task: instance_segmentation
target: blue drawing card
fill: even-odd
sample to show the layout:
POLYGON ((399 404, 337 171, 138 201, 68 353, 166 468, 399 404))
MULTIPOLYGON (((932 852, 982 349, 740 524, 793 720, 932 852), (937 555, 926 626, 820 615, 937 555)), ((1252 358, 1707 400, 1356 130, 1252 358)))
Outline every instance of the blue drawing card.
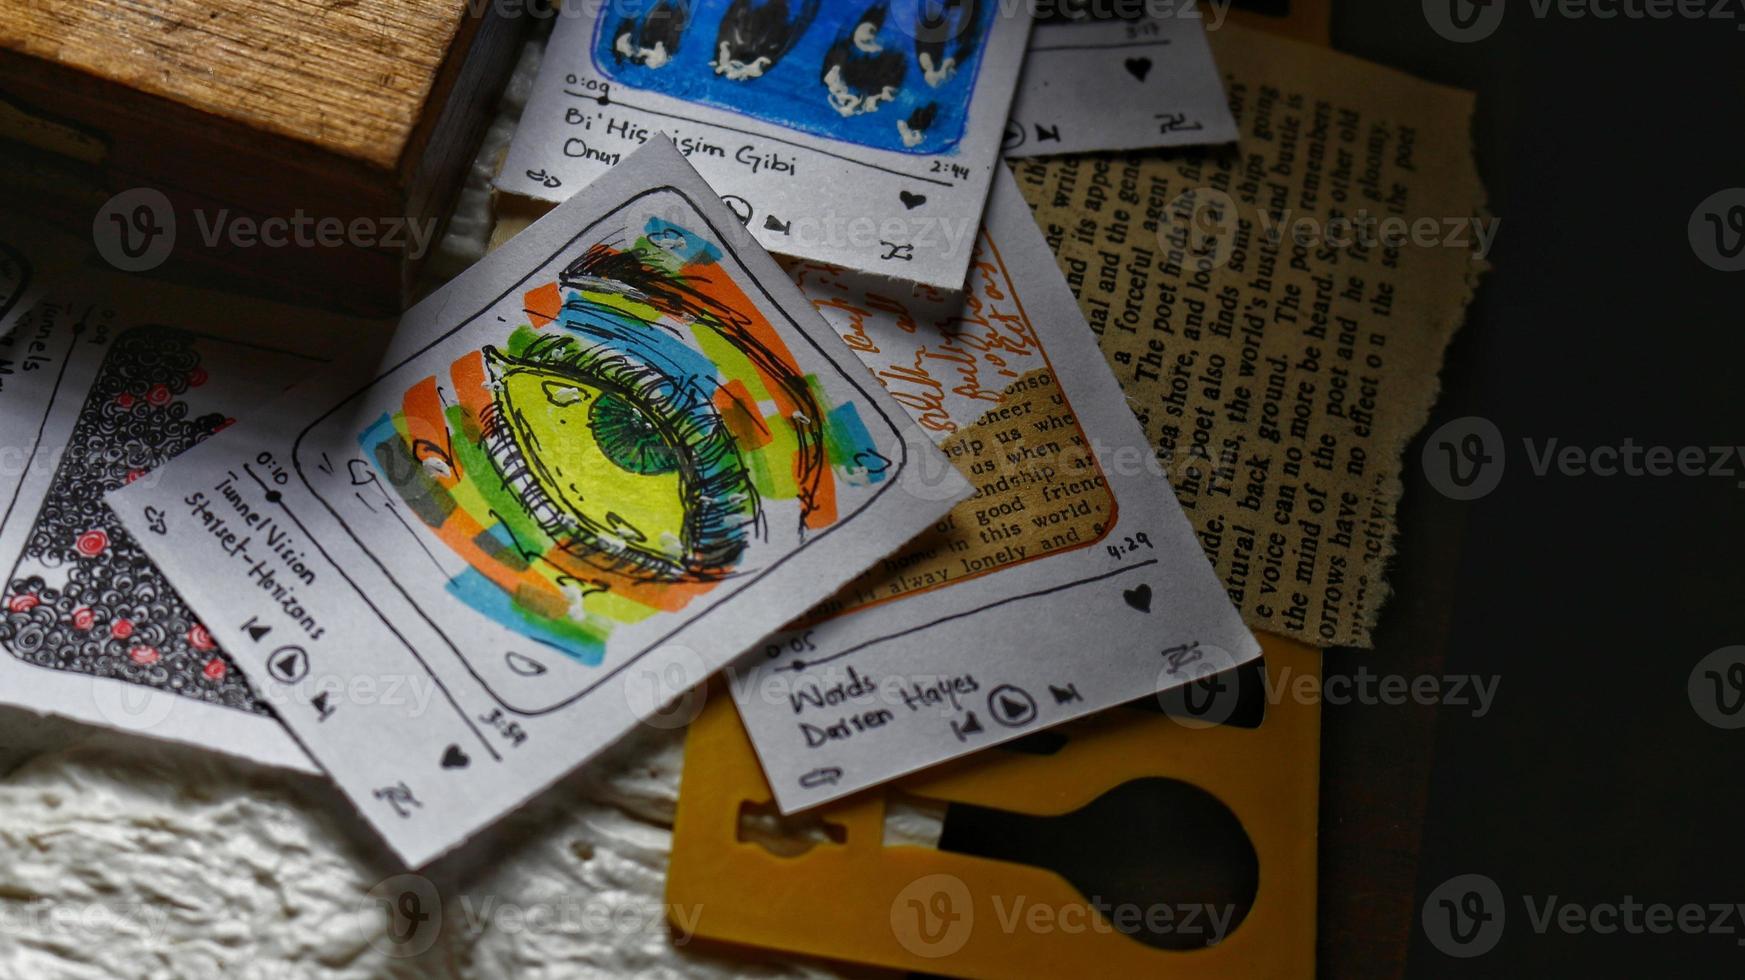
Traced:
POLYGON ((552 34, 538 80, 498 183, 500 190, 536 199, 560 202, 658 132, 669 135, 762 245, 775 252, 950 290, 963 282, 1031 26, 1027 11, 984 0, 635 0, 629 3, 570 5, 552 34))
POLYGON ((656 4, 643 11, 617 10, 595 21, 589 60, 609 80, 630 89, 662 94, 812 135, 881 150, 919 155, 954 154, 965 133, 970 102, 998 5, 968 2, 925 9, 926 4, 881 2, 859 3, 771 0, 726 3, 656 4))

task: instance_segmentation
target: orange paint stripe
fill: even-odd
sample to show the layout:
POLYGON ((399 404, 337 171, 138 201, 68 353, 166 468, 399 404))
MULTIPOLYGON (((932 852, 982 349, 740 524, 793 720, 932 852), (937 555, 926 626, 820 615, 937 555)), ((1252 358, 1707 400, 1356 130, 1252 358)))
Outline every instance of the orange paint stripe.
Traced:
POLYGON ((726 426, 738 444, 750 450, 756 450, 766 445, 773 439, 773 435, 756 412, 755 401, 740 380, 734 379, 717 392, 714 400, 726 426))
MULTIPOLYGON (((471 351, 454 361, 450 368, 450 376, 454 383, 457 400, 475 427, 483 416, 485 407, 492 401, 492 394, 486 387, 486 376, 481 352, 471 351)), ((462 432, 461 438, 476 438, 476 433, 462 432)))
POLYGON ((524 311, 530 316, 534 328, 543 328, 555 320, 562 308, 562 298, 558 283, 554 280, 524 294, 524 311))
POLYGON ((435 533, 463 560, 509 594, 514 595, 523 590, 532 590, 552 601, 563 602, 562 594, 553 583, 534 572, 517 570, 500 562, 477 545, 474 540, 483 530, 482 526, 463 510, 456 509, 435 533))
MULTIPOLYGON (((716 278, 710 270, 687 273, 694 288, 732 310, 742 311, 748 321, 745 325, 746 332, 766 349, 772 353, 796 375, 802 374, 792 354, 777 332, 758 311, 754 303, 726 276, 716 278)), ((807 526, 813 528, 827 526, 837 519, 836 497, 833 477, 827 464, 818 469, 818 478, 811 486, 800 485, 800 494, 810 497, 813 505, 806 519, 807 526)), ((799 408, 782 387, 766 376, 765 380, 782 418, 790 418, 799 408)), ((819 405, 819 411, 828 412, 828 406, 819 405)), ((795 478, 799 480, 797 456, 795 478)))
MULTIPOLYGON (((806 513, 805 524, 809 529, 818 529, 830 526, 837 520, 837 506, 833 472, 827 462, 818 469, 818 477, 813 493, 813 508, 806 513)), ((796 455, 795 465, 798 470, 799 459, 796 455)))
MULTIPOLYGON (((410 387, 405 393, 402 404, 407 436, 412 447, 422 440, 438 447, 449 460, 454 459, 446 422, 443 416, 441 401, 437 391, 436 379, 432 375, 410 387)), ((458 477, 452 473, 445 477, 433 475, 444 487, 453 487, 458 477)))

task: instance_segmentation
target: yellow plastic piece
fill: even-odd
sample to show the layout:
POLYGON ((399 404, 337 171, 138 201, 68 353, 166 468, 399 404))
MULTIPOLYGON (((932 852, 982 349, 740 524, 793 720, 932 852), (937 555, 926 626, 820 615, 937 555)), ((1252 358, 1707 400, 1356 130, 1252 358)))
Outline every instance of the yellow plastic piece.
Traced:
POLYGON ((1192 728, 1173 718, 1117 708, 1058 729, 1069 741, 1051 756, 988 750, 807 812, 842 829, 840 844, 825 839, 797 856, 780 857, 756 842, 738 840, 740 806, 768 804, 771 794, 736 711, 725 697, 714 697, 690 729, 667 886, 668 906, 696 916, 696 935, 709 939, 928 973, 970 977, 1132 976, 1182 978, 1310 977, 1314 973, 1319 744, 1318 682, 1303 699, 1291 695, 1305 676, 1320 680, 1320 652, 1293 641, 1260 633, 1269 680, 1265 720, 1255 729, 1226 726, 1192 728), (889 792, 1042 816, 1069 813, 1130 779, 1161 776, 1191 783, 1219 798, 1240 820, 1258 854, 1259 886, 1249 915, 1218 945, 1187 951, 1159 950, 1112 929, 1100 916, 1075 928, 1064 916, 1042 930, 1012 925, 1014 902, 1083 912, 1088 900, 1054 871, 914 846, 884 846, 884 815, 889 792))

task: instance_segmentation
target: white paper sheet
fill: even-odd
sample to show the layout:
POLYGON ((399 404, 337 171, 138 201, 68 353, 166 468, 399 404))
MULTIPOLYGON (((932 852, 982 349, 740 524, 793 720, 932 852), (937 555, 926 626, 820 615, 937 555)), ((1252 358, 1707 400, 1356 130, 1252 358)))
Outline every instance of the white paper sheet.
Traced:
POLYGON ((502 191, 560 202, 656 132, 668 133, 764 246, 771 251, 952 290, 961 288, 1020 68, 1031 19, 1022 9, 970 0, 903 0, 802 2, 699 0, 689 4, 566 4, 497 184, 502 191))
POLYGON ((78 281, 51 290, 18 321, 12 345, 21 363, 19 389, 4 401, 4 425, 19 438, 7 443, 2 461, 10 490, 0 519, 0 701, 145 736, 186 742, 271 765, 318 773, 211 635, 102 500, 105 492, 130 483, 151 484, 158 466, 249 412, 322 364, 338 344, 369 344, 355 333, 381 327, 271 305, 87 273, 78 281))
POLYGON ((1238 135, 1218 70, 1206 38, 1203 18, 1194 6, 1186 5, 1163 16, 1085 23, 1042 23, 1035 27, 1004 139, 1004 155, 1015 158, 1101 151, 1113 151, 1234 142, 1238 135))
POLYGON ((55 362, 45 339, 34 329, 18 335, 12 330, 35 306, 52 285, 74 273, 86 251, 79 243, 28 218, 0 211, 0 510, 10 505, 17 492, 28 448, 35 442, 44 404, 54 381, 49 367, 55 362))
POLYGON ((996 180, 965 303, 896 294, 845 273, 802 265, 793 270, 805 294, 978 489, 943 521, 837 594, 802 624, 775 636, 728 670, 729 685, 783 812, 815 805, 930 765, 1241 664, 1261 652, 1216 578, 1009 173, 996 180))
POLYGON ((289 394, 256 424, 241 425, 167 466, 157 487, 123 489, 109 499, 222 641, 281 711, 286 724, 401 856, 416 866, 433 859, 603 748, 638 722, 683 723, 665 709, 711 673, 933 522, 969 488, 895 402, 881 390, 671 144, 659 138, 405 315, 380 368, 323 374, 289 394))

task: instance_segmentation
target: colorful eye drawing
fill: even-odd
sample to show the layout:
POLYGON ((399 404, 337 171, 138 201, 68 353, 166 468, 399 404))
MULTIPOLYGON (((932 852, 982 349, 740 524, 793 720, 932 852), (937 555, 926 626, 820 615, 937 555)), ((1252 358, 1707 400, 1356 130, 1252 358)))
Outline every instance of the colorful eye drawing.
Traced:
POLYGON ((404 390, 399 410, 382 416, 358 436, 361 449, 388 491, 465 563, 447 578, 446 590, 475 610, 587 664, 599 663, 613 629, 679 609, 724 581, 749 574, 838 518, 838 488, 884 480, 881 458, 851 400, 835 406, 816 377, 805 373, 758 308, 721 268, 719 246, 669 221, 650 217, 631 245, 596 244, 522 299, 526 321, 455 359, 444 377, 426 377, 404 390))
POLYGON ((730 573, 746 548, 746 536, 759 517, 758 497, 719 412, 700 388, 669 378, 625 351, 584 345, 568 334, 541 339, 515 359, 492 347, 484 350, 485 368, 496 397, 484 422, 485 447, 498 473, 543 529, 566 553, 606 568, 655 579, 710 579, 730 573))

